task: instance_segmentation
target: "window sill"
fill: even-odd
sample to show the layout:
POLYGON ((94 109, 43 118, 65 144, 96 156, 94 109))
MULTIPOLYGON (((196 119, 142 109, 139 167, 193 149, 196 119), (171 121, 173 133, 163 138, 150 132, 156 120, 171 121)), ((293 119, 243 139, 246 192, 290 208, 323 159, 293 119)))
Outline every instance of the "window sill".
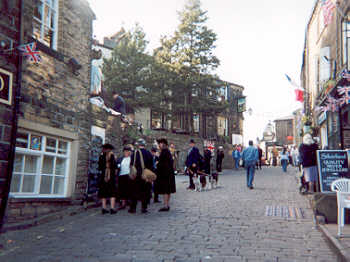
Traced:
POLYGON ((69 203, 73 200, 71 198, 67 197, 57 197, 39 196, 28 196, 10 195, 9 200, 10 203, 14 203, 33 202, 54 202, 69 203))
POLYGON ((36 42, 38 50, 39 50, 48 55, 62 62, 64 62, 64 55, 49 47, 43 43, 37 40, 38 39, 31 38, 30 42, 31 41, 36 42))

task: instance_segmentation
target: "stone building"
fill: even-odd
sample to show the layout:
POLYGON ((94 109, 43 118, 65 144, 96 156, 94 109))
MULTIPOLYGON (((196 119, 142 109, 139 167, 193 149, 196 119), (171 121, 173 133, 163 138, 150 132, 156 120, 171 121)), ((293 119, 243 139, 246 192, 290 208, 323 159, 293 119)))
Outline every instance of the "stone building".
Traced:
POLYGON ((13 139, 15 138, 16 108, 16 101, 17 90, 19 90, 19 72, 18 68, 21 64, 21 58, 13 48, 17 46, 22 39, 21 36, 21 6, 19 2, 15 1, 0 1, 0 85, 0 224, 5 213, 10 180, 11 180, 13 162, 14 146, 13 139))
MULTIPOLYGON (((17 1, 21 3, 23 12, 22 20, 23 32, 23 43, 36 43, 37 48, 40 52, 41 60, 38 64, 25 60, 22 68, 18 68, 22 75, 15 158, 11 184, 10 196, 7 211, 7 221, 24 220, 60 210, 82 198, 86 187, 89 156, 89 143, 91 136, 91 119, 89 115, 91 108, 89 100, 92 34, 92 21, 96 18, 86 0, 45 0, 17 1)), ((8 67, 14 72, 15 68, 8 67)))
POLYGON ((350 26, 350 5, 348 1, 340 0, 336 3, 338 7, 333 9, 332 18, 329 24, 325 25, 324 20, 324 14, 322 8, 322 1, 316 1, 306 29, 305 42, 301 75, 302 86, 306 88, 305 110, 305 114, 312 119, 311 130, 314 136, 318 136, 320 139, 321 147, 328 147, 331 149, 350 148, 350 135, 349 106, 347 100, 339 106, 331 107, 324 112, 316 109, 327 106, 329 99, 334 98, 339 101, 343 96, 336 89, 342 86, 349 86, 350 82, 345 79, 341 73, 345 70, 349 72, 350 60, 349 52, 350 48, 350 40, 349 36, 350 26))
POLYGON ((288 116, 286 117, 285 117, 274 120, 275 124, 276 138, 276 143, 279 145, 289 145, 294 143, 294 136, 295 138, 294 129, 294 116, 288 116))

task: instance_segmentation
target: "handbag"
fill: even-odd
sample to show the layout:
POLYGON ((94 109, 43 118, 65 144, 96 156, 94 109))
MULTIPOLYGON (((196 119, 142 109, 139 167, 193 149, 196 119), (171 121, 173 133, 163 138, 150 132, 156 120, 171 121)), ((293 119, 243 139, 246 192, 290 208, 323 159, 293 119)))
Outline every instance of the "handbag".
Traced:
POLYGON ((131 180, 135 180, 137 175, 137 170, 135 166, 136 158, 136 152, 135 154, 133 163, 130 167, 130 170, 129 177, 131 180))
POLYGON ((142 152, 139 149, 138 151, 140 155, 140 159, 142 170, 142 176, 141 176, 144 181, 152 183, 152 182, 156 180, 157 176, 154 172, 147 168, 145 168, 142 152))

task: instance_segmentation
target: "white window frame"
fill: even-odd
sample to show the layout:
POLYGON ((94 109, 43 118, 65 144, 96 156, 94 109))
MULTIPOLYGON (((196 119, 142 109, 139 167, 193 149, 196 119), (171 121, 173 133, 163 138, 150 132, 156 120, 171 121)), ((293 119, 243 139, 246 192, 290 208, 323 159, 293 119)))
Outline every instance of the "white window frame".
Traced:
MULTIPOLYGON (((55 16, 53 22, 53 27, 51 27, 47 26, 45 19, 44 10, 45 10, 45 6, 48 6, 45 0, 35 0, 42 3, 41 12, 42 16, 41 20, 40 20, 33 15, 33 22, 34 24, 34 20, 39 23, 40 23, 40 39, 36 39, 38 40, 44 44, 55 50, 57 50, 57 44, 58 26, 59 6, 58 4, 59 0, 52 0, 50 1, 54 1, 53 5, 49 7, 50 17, 52 14, 52 10, 55 14, 55 16), (49 28, 53 31, 52 37, 52 41, 51 46, 47 43, 44 41, 44 37, 45 27, 49 28)), ((33 37, 36 38, 34 35, 34 31, 33 32, 33 37)), ((33 29, 34 30, 34 26, 33 29)))
MULTIPOLYGON (((69 169, 71 157, 71 142, 65 139, 59 137, 55 137, 51 135, 38 134, 34 132, 26 131, 19 131, 20 133, 24 133, 28 134, 27 144, 28 142, 27 148, 16 147, 16 154, 26 155, 30 155, 38 157, 37 162, 35 174, 34 191, 33 193, 23 192, 10 192, 10 197, 19 198, 66 198, 68 193, 69 173, 69 169), (46 174, 42 173, 42 168, 44 156, 48 156, 65 159, 66 163, 65 165, 64 176, 53 174, 46 174), (53 177, 51 188, 52 193, 54 189, 54 185, 55 177, 64 177, 64 188, 62 194, 40 194, 40 185, 42 176, 48 176, 53 177), (36 150, 30 149, 31 138, 34 134, 34 136, 39 136, 42 138, 41 145, 41 150, 36 150), (46 148, 47 138, 56 140, 56 153, 52 152, 45 152, 46 148), (66 154, 58 154, 58 145, 59 141, 67 143, 67 148, 66 154)), ((23 184, 23 177, 26 175, 23 171, 24 169, 23 166, 21 172, 17 172, 13 171, 13 175, 21 175, 20 190, 21 191, 23 184)), ((56 160, 53 167, 53 172, 55 172, 56 168, 56 160)))

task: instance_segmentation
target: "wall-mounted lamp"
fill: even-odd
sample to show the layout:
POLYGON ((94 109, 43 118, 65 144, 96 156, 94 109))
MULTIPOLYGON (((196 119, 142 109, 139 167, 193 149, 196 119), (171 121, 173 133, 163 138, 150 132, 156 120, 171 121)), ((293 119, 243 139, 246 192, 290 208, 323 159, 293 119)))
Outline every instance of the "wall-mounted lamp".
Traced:
POLYGON ((82 65, 78 63, 78 61, 74 58, 70 58, 70 61, 69 59, 68 64, 71 68, 74 75, 78 76, 79 74, 79 72, 78 72, 82 67, 82 65))

